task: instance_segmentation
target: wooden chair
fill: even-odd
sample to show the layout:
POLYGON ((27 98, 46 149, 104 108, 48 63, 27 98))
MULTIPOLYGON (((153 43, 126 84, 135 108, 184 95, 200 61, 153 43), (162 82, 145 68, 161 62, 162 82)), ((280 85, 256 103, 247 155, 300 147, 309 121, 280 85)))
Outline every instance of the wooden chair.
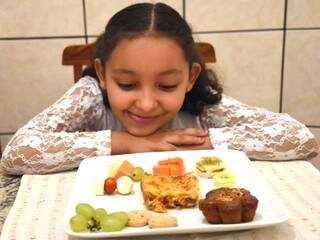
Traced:
MULTIPOLYGON (((93 55, 94 43, 89 44, 81 45, 72 45, 68 46, 63 50, 62 61, 62 65, 72 65, 74 72, 74 82, 77 82, 81 77, 83 66, 91 65, 91 59, 93 55)), ((197 42, 196 47, 202 59, 206 63, 212 63, 216 62, 215 50, 211 44, 203 42, 197 42)))

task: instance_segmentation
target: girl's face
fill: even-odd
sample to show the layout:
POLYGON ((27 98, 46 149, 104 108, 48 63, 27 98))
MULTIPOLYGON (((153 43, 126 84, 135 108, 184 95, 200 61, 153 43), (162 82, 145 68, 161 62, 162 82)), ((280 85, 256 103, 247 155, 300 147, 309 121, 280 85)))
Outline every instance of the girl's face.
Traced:
POLYGON ((164 37, 143 36, 135 39, 124 39, 119 41, 106 63, 106 67, 104 69, 99 60, 95 60, 95 66, 100 80, 100 84, 102 88, 107 90, 108 97, 112 112, 130 134, 137 136, 146 136, 155 132, 160 129, 173 118, 180 109, 183 103, 186 92, 190 91, 201 70, 201 66, 195 63, 190 67, 181 48, 174 40, 164 37))

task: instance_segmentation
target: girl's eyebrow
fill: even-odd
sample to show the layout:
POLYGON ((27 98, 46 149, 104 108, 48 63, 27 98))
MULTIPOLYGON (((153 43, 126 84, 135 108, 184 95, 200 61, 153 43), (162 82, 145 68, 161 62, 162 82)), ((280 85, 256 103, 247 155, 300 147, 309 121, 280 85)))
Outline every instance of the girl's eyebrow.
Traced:
POLYGON ((172 75, 177 75, 182 74, 182 71, 178 69, 174 68, 173 69, 169 69, 161 72, 157 75, 163 76, 168 75, 174 74, 172 75))
MULTIPOLYGON (((182 74, 182 71, 178 69, 174 68, 166 70, 165 70, 158 73, 159 76, 174 75, 182 74)), ((112 72, 116 74, 124 74, 133 75, 137 75, 137 73, 135 71, 124 68, 116 68, 118 69, 113 69, 112 72)))
POLYGON ((125 74, 132 75, 136 75, 136 72, 133 71, 128 69, 122 68, 116 68, 118 69, 113 69, 112 72, 118 74, 125 74))

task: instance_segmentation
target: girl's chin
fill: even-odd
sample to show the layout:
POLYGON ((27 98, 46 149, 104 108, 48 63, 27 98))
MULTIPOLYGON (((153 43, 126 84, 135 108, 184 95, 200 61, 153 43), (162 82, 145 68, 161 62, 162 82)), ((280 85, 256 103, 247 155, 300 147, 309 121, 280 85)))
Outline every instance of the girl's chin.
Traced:
POLYGON ((160 129, 149 129, 151 130, 145 129, 126 129, 127 132, 132 135, 138 137, 145 137, 151 135, 159 130, 160 129))

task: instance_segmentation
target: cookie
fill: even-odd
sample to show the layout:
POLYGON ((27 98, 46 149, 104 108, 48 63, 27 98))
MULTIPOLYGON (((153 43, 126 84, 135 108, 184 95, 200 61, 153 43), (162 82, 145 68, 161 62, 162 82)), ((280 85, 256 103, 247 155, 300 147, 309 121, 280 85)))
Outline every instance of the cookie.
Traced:
POLYGON ((128 218, 129 218, 128 222, 128 226, 133 227, 140 227, 144 226, 148 224, 148 221, 151 217, 151 213, 148 212, 144 210, 133 210, 128 212, 128 218))
POLYGON ((177 218, 173 216, 171 216, 167 214, 158 214, 151 217, 148 222, 150 228, 155 228, 172 227, 176 227, 177 225, 177 218))

